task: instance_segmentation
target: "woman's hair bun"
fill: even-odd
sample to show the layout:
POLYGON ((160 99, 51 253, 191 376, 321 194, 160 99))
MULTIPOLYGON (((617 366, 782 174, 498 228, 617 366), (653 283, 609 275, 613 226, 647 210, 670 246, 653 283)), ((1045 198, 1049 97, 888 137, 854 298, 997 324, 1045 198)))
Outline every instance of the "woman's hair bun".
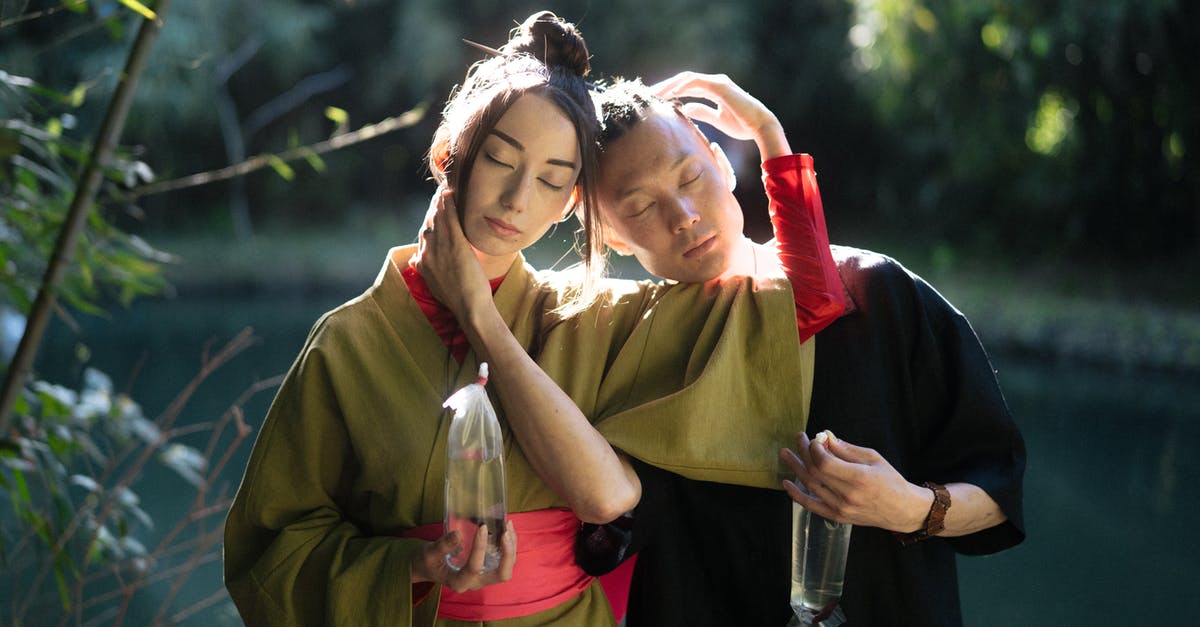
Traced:
POLYGON ((589 54, 583 37, 572 23, 563 20, 550 11, 541 11, 532 15, 511 33, 509 40, 501 50, 507 54, 526 53, 540 60, 548 67, 561 66, 579 76, 586 76, 590 70, 589 54))

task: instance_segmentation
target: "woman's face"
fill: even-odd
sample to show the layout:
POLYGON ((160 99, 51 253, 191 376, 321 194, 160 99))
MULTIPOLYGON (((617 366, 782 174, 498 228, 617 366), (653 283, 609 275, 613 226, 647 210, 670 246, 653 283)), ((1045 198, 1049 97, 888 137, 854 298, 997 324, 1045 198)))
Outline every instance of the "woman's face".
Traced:
POLYGON ((564 217, 581 167, 581 156, 573 123, 555 104, 539 95, 525 94, 515 101, 484 140, 472 166, 467 190, 460 197, 464 234, 477 251, 488 278, 500 276, 507 270, 516 254, 536 241, 557 221, 564 217))

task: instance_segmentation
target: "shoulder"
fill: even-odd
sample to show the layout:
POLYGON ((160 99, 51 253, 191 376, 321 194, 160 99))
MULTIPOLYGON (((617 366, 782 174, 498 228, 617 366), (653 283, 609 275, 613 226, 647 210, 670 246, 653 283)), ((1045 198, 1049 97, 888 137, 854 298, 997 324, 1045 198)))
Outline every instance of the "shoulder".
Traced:
POLYGON ((865 249, 842 246, 830 246, 851 308, 858 310, 890 310, 893 314, 907 318, 913 315, 947 320, 962 317, 961 312, 927 281, 890 256, 865 249))
POLYGON ((843 281, 881 281, 910 280, 916 276, 895 259, 884 254, 860 248, 836 245, 831 245, 831 252, 843 281))

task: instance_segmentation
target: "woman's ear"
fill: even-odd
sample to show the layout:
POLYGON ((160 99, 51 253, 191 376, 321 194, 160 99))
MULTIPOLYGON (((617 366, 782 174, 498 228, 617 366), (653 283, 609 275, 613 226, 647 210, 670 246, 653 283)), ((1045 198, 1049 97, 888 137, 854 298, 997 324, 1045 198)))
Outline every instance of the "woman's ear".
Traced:
POLYGON ((431 147, 429 160, 432 173, 436 181, 440 184, 447 184, 447 174, 446 170, 450 160, 450 147, 448 139, 443 131, 440 128, 436 133, 431 147))
POLYGON ((710 142, 709 148, 713 155, 718 167, 726 181, 727 186, 730 192, 735 190, 737 181, 735 172, 727 156, 717 142, 710 142))

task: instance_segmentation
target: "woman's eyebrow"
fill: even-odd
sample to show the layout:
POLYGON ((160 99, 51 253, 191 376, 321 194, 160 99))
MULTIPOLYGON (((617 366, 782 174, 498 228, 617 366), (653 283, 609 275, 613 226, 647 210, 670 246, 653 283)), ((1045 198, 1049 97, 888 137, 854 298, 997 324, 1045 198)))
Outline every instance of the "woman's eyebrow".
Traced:
POLYGON ((493 128, 490 133, 508 144, 521 151, 525 151, 525 147, 521 142, 509 135, 497 129, 493 128))
MULTIPOLYGON (((525 146, 515 138, 497 129, 492 129, 490 133, 520 151, 525 151, 525 146)), ((546 160, 546 164, 560 166, 574 170, 576 166, 575 162, 570 160, 552 158, 546 160)))

